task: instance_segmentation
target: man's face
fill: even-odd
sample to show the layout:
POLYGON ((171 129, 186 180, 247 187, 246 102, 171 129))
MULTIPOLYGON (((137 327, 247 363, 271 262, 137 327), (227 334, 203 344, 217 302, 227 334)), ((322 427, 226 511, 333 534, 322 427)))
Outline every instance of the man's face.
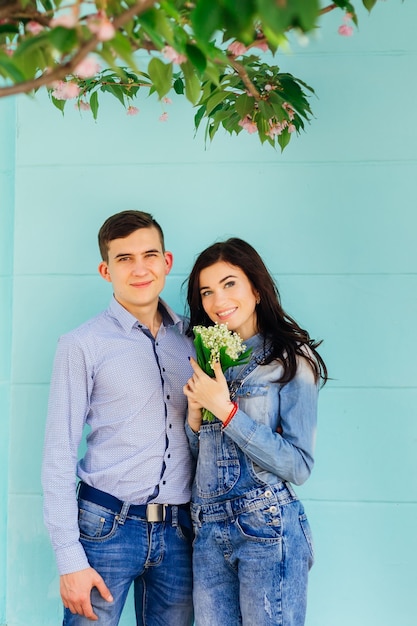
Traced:
POLYGON ((119 303, 138 319, 144 314, 152 313, 156 309, 159 296, 165 284, 165 278, 171 269, 173 258, 170 252, 163 252, 160 237, 156 227, 138 229, 126 237, 112 240, 109 245, 107 262, 103 261, 99 266, 99 273, 106 280, 112 283, 115 297, 119 303))

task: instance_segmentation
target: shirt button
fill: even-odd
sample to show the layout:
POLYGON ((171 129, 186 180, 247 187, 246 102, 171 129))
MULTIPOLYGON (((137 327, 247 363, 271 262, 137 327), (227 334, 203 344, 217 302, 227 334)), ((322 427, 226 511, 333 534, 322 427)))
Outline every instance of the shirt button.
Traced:
POLYGON ((167 398, 168 401, 170 399, 170 395, 168 393, 167 398))
POLYGON ((169 428, 171 429, 172 428, 172 424, 169 424, 169 428))
POLYGON ((172 455, 168 454, 168 458, 171 458, 171 456, 172 455))
POLYGON ((165 479, 163 482, 163 485, 167 484, 166 483, 165 479))
POLYGON ((269 510, 272 513, 276 513, 277 511, 277 507, 275 506, 271 506, 269 510))
POLYGON ((266 490, 264 494, 266 496, 264 497, 270 498, 272 496, 272 492, 270 490, 266 490))

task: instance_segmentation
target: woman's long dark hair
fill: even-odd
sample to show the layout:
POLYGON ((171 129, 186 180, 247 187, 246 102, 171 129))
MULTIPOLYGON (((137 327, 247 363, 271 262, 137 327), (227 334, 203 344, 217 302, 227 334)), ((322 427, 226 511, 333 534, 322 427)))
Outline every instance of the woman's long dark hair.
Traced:
POLYGON ((194 326, 199 325, 209 326, 214 324, 204 311, 201 300, 199 280, 201 271, 219 261, 223 261, 240 268, 246 275, 255 290, 259 293, 260 301, 256 306, 257 323, 258 331, 264 338, 272 342, 272 353, 265 359, 266 364, 277 358, 282 362, 284 370, 279 382, 287 383, 295 376, 297 368, 297 356, 304 357, 309 362, 317 382, 321 378, 323 385, 327 380, 327 367, 316 349, 322 342, 311 339, 307 331, 301 328, 296 321, 286 314, 281 305, 281 300, 278 288, 260 256, 252 246, 240 238, 231 238, 225 241, 213 244, 202 252, 198 257, 188 279, 187 296, 190 322, 187 332, 188 336, 193 336, 192 330, 194 326))

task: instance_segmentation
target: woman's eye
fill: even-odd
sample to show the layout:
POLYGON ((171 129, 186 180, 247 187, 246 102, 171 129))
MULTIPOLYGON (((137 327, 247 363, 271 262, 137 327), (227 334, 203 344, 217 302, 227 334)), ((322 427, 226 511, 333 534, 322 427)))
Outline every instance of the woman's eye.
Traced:
POLYGON ((201 293, 201 297, 206 297, 211 294, 211 292, 207 290, 202 292, 201 293))
POLYGON ((227 281, 229 282, 225 283, 225 288, 233 287, 235 285, 235 281, 227 281))

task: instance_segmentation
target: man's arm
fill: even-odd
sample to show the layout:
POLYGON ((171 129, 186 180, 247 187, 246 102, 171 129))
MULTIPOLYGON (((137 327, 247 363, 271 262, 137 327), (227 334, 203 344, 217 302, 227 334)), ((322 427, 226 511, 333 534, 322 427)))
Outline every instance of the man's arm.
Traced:
POLYGON ((92 588, 96 586, 103 598, 111 602, 112 597, 102 578, 89 564, 84 550, 79 540, 78 515, 78 505, 76 495, 76 470, 78 451, 89 406, 89 400, 93 384, 89 364, 82 349, 71 337, 66 336, 60 339, 56 352, 50 388, 42 470, 42 480, 44 496, 44 518, 56 556, 58 568, 61 578, 60 585, 63 604, 74 613, 78 613, 94 620, 98 619, 92 609, 90 598, 92 588))

